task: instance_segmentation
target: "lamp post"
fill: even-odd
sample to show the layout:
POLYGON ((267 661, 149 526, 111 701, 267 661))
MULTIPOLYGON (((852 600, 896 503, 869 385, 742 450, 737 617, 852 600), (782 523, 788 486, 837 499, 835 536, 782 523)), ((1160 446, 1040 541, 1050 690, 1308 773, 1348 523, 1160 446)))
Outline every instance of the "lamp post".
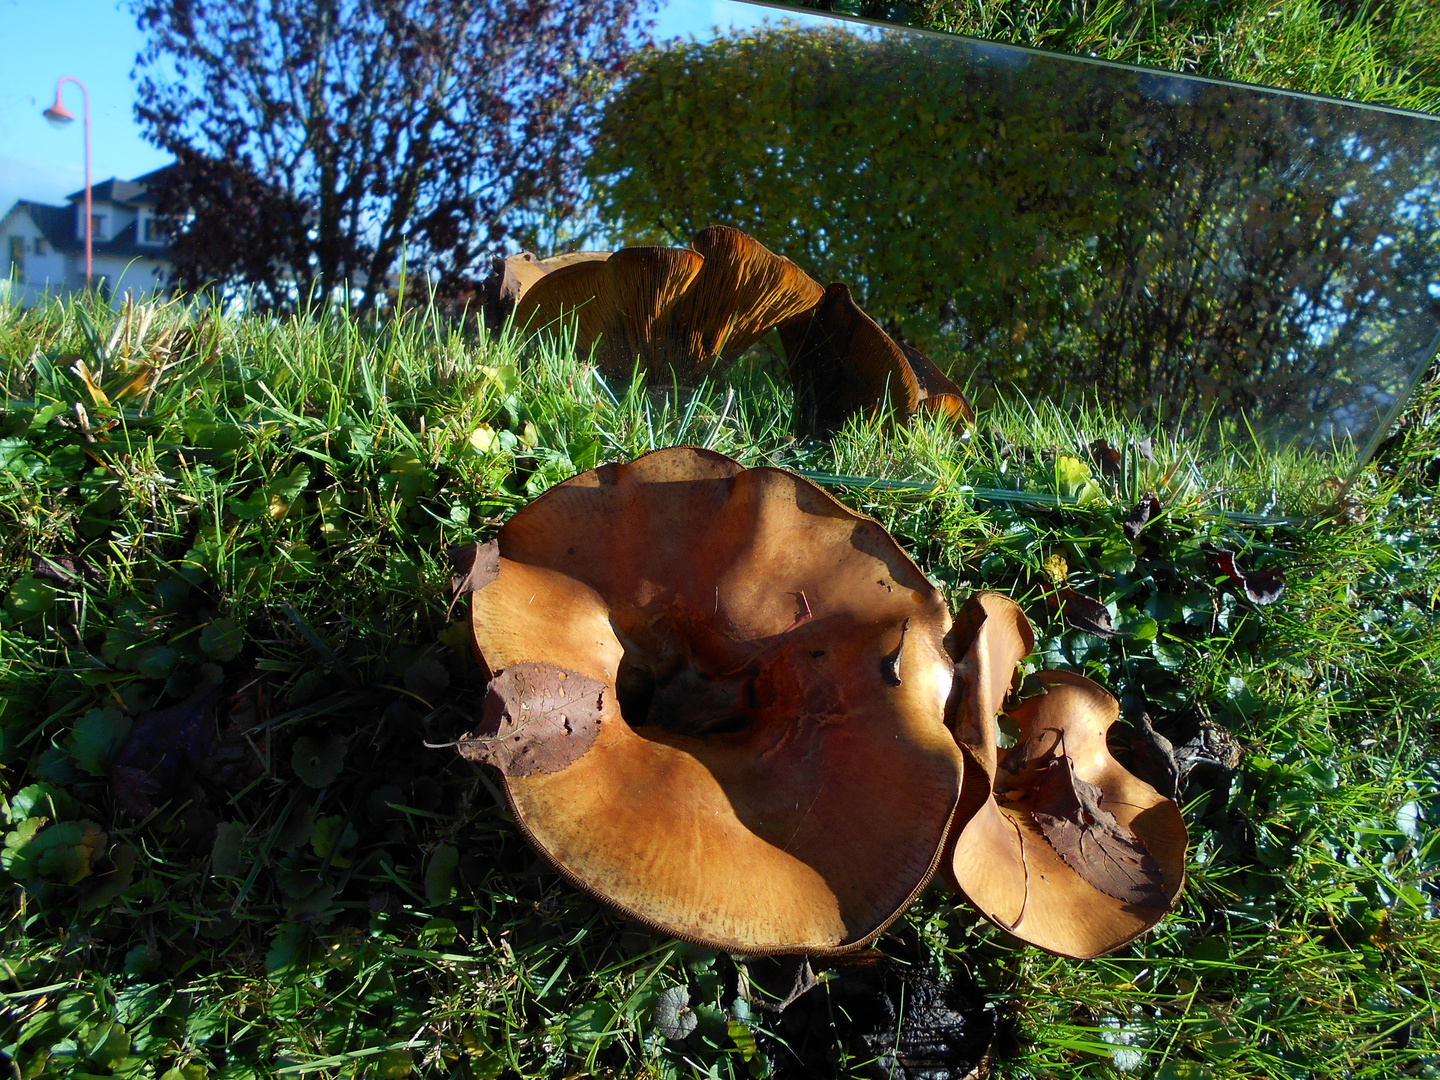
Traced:
POLYGON ((57 82, 55 103, 42 114, 55 126, 62 127, 76 119, 63 105, 62 90, 64 83, 71 82, 81 88, 84 105, 85 203, 85 276, 86 288, 90 289, 92 278, 92 230, 93 224, 91 194, 91 147, 88 90, 78 79, 65 75, 57 82))

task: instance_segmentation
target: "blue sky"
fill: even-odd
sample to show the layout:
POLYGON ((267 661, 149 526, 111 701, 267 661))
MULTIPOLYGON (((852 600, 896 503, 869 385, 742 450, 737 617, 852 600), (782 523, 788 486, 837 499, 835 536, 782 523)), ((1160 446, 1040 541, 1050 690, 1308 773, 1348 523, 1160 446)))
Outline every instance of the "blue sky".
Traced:
MULTIPOLYGON (((78 121, 58 131, 40 115, 53 101, 57 79, 67 74, 84 81, 90 93, 92 128, 92 174, 96 184, 112 176, 131 178, 163 165, 167 157, 144 141, 133 119, 134 92, 129 76, 144 39, 125 3, 114 0, 0 0, 0 193, 0 216, 18 198, 54 203, 83 186, 83 142, 81 94, 71 83, 65 86, 65 103, 78 121)), ((657 37, 709 36, 712 27, 749 26, 785 17, 806 24, 826 21, 818 17, 722 0, 668 0, 657 17, 657 37)))

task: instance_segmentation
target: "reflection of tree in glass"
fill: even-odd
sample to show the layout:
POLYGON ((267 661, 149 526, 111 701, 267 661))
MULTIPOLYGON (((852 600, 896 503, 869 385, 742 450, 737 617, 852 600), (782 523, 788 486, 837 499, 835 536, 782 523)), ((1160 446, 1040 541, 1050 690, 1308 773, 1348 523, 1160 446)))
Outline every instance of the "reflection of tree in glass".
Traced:
POLYGON ((1438 155, 1424 120, 1325 102, 1026 54, 982 44, 893 34, 873 39, 838 30, 799 32, 773 29, 650 51, 638 58, 606 114, 589 169, 600 208, 627 240, 676 240, 713 221, 742 227, 822 280, 845 280, 876 319, 948 358, 954 370, 1044 393, 1095 392, 1130 407, 1251 413, 1252 420, 1325 435, 1369 424, 1394 395, 1436 323, 1427 284, 1440 278, 1438 155))

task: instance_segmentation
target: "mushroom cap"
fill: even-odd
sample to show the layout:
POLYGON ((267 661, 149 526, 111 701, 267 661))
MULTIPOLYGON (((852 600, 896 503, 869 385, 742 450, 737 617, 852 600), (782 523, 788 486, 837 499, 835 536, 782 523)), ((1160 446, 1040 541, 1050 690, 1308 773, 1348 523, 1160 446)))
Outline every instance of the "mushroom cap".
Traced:
POLYGON ((982 774, 987 796, 994 783, 997 766, 995 720, 1014 680, 1017 664, 1033 651, 1035 640, 1032 627, 1018 604, 1000 593, 984 591, 974 594, 957 614, 951 636, 957 647, 964 650, 956 666, 956 687, 951 724, 958 742, 982 774))
POLYGON ((896 343, 856 304, 846 284, 832 283, 812 309, 779 325, 779 331, 797 397, 796 408, 811 428, 820 432, 835 430, 852 414, 872 410, 887 400, 902 418, 914 413, 922 395, 915 373, 896 343))
POLYGON ((539 260, 538 264, 547 274, 564 267, 581 262, 605 261, 612 255, 613 251, 578 251, 559 254, 539 260))
POLYGON ((823 290, 791 261, 777 256, 746 234, 725 226, 711 226, 696 235, 690 248, 640 247, 622 249, 603 259, 586 258, 555 267, 523 292, 516 305, 516 323, 536 328, 558 323, 568 314, 576 321, 577 348, 587 352, 598 344, 597 362, 609 375, 627 377, 639 359, 641 370, 691 384, 715 366, 730 362, 775 325, 813 307, 823 290))
MULTIPOLYGON (((1183 886, 1188 835, 1178 806, 1115 762, 1106 745, 1106 733, 1119 715, 1118 701, 1100 686, 1077 674, 1046 670, 1037 676, 1047 692, 1028 699, 1009 714, 1020 726, 1020 740, 994 771, 994 797, 985 799, 959 833, 946 869, 955 884, 986 917, 1022 940, 1054 953, 1085 960, 1119 948, 1155 925, 1174 905, 1183 886), (1036 819, 1041 797, 1037 769, 1064 754, 1076 779, 1099 789, 1103 809, 1113 815, 1120 829, 1140 839, 1158 869, 1159 891, 1146 903, 1130 902, 1102 890, 1066 862, 1036 819)), ((987 725, 989 746, 977 756, 995 762, 993 723, 987 725)))
POLYGON ((747 234, 726 226, 709 226, 694 237, 691 246, 706 259, 703 269, 677 310, 680 329, 685 336, 685 350, 688 355, 718 358, 721 364, 731 362, 769 330, 812 308, 824 294, 823 288, 788 259, 776 255, 747 234))
POLYGON ((954 420, 973 423, 975 416, 973 408, 960 389, 939 367, 928 355, 903 342, 897 341, 897 345, 908 362, 918 382, 920 394, 919 408, 926 412, 937 412, 954 420))
POLYGON ((574 321, 577 348, 586 352, 595 349, 597 364, 609 374, 626 378, 639 357, 643 371, 659 370, 655 345, 660 324, 668 318, 677 299, 698 275, 704 259, 691 249, 654 247, 625 248, 602 260, 582 260, 563 265, 541 278, 517 300, 515 323, 534 329, 574 321))
POLYGON ((680 446, 579 474, 523 508, 500 530, 498 577, 470 597, 473 643, 496 677, 515 664, 548 664, 601 683, 599 733, 577 759, 552 771, 502 777, 515 820, 544 857, 572 882, 655 929, 711 947, 738 952, 832 954, 860 946, 881 932, 928 882, 939 860, 961 779, 961 758, 943 719, 954 671, 943 642, 951 620, 941 595, 878 523, 854 513, 802 478, 773 468, 745 469, 722 454, 680 446))

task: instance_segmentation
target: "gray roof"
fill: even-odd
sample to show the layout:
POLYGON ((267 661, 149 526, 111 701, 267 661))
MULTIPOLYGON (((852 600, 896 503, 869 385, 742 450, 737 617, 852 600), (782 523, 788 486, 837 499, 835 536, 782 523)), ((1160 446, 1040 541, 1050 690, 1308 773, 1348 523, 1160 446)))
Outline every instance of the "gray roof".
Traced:
MULTIPOLYGON (((131 180, 124 180, 114 176, 98 184, 91 184, 92 202, 101 201, 136 207, 155 205, 156 201, 152 191, 174 166, 167 165, 131 180)), ((69 202, 76 202, 84 199, 84 188, 65 197, 69 202)))

